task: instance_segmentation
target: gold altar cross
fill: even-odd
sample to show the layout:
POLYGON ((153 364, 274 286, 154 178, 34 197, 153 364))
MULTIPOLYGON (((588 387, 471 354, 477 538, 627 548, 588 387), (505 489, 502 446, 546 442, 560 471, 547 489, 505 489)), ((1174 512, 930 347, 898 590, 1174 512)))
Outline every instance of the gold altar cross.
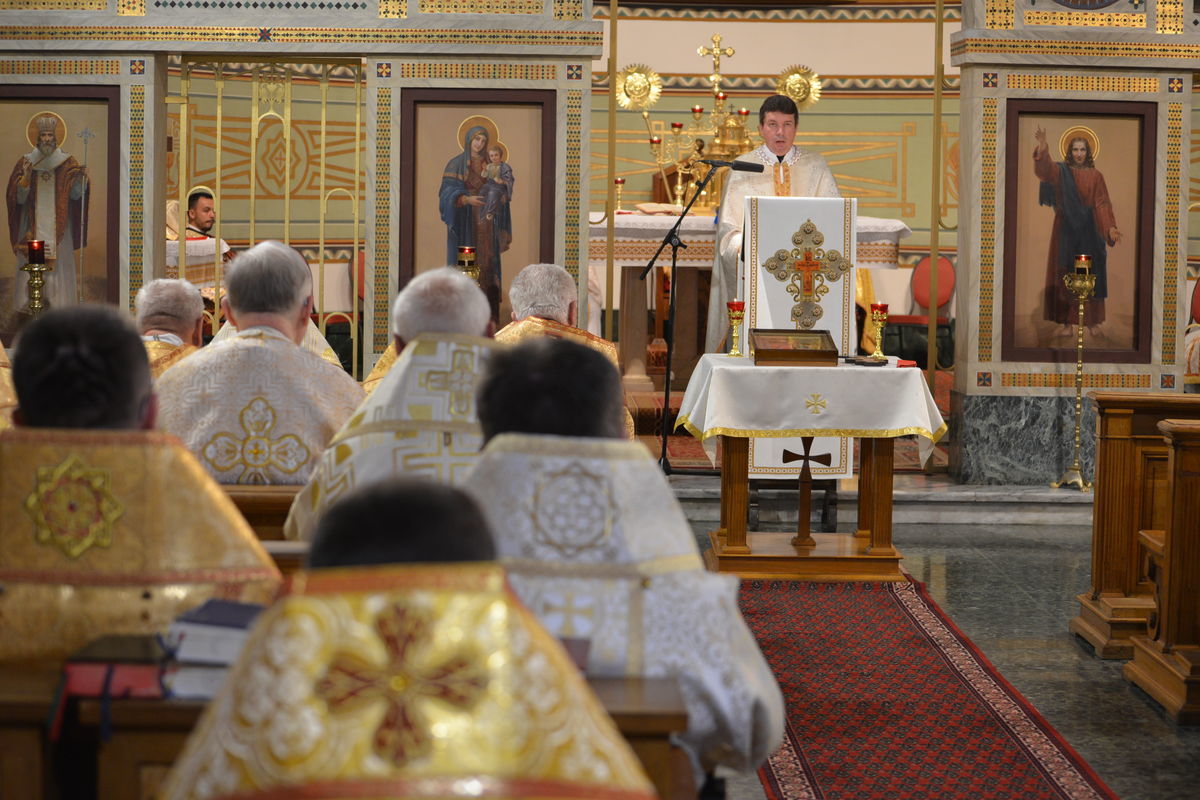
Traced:
POLYGON ((832 457, 830 453, 811 455, 810 451, 814 436, 801 437, 802 453, 796 453, 784 448, 782 460, 785 464, 800 460, 802 464, 799 480, 799 490, 797 534, 791 541, 792 545, 800 547, 815 547, 817 542, 812 538, 810 523, 812 478, 811 463, 816 462, 827 466, 831 465, 832 457))
POLYGON ((450 393, 449 412, 453 418, 470 416, 475 390, 474 353, 468 350, 457 350, 452 354, 451 369, 443 371, 431 371, 422 376, 420 383, 423 387, 435 391, 445 391, 450 393))
POLYGON ((780 249, 762 263, 763 267, 780 281, 788 284, 786 288, 796 301, 791 311, 791 318, 799 329, 811 329, 822 315, 821 298, 829 292, 828 282, 836 282, 849 272, 853 265, 838 250, 823 249, 824 235, 809 218, 800 227, 791 237, 792 250, 780 249))
POLYGON ((713 46, 709 48, 704 47, 703 45, 698 48, 697 53, 701 56, 711 56, 713 61, 713 73, 709 77, 710 81, 714 82, 714 90, 719 89, 719 85, 721 81, 720 66, 720 62, 721 56, 732 57, 735 53, 734 49, 730 47, 721 48, 720 43, 722 39, 722 34, 714 34, 711 39, 713 46))

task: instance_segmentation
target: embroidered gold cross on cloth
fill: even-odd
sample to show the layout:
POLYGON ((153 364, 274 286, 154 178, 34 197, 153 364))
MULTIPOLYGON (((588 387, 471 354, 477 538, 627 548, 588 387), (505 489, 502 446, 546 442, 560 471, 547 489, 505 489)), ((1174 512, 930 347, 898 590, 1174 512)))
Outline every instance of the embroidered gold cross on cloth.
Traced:
POLYGON ((791 318, 799 329, 811 329, 822 316, 821 298, 829 292, 827 282, 838 281, 851 270, 852 264, 840 251, 822 248, 825 237, 812 220, 808 218, 791 237, 792 250, 779 249, 761 265, 781 282, 788 282, 787 291, 796 301, 791 311, 791 318))

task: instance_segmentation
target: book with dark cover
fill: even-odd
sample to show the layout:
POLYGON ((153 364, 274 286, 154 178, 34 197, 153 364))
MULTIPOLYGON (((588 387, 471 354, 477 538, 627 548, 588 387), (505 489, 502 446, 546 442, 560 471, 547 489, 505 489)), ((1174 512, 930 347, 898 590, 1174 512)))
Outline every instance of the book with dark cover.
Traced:
POLYGON ((264 606, 226 600, 210 599, 200 606, 182 614, 171 624, 167 637, 167 643, 175 660, 185 663, 228 665, 235 662, 247 638, 249 628, 264 606))

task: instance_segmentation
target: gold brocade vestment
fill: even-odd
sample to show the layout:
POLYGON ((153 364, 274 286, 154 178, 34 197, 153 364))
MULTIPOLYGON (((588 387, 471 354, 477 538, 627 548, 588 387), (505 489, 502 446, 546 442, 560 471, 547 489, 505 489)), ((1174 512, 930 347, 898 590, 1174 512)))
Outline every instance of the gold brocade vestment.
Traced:
POLYGON ((4 348, 0 342, 0 432, 12 426, 12 412, 17 406, 17 400, 12 377, 11 363, 4 348))
POLYGON ((281 581, 278 571, 231 500, 175 438, 159 433, 17 428, 0 434, 0 586, 0 659, 62 658, 104 633, 159 633, 180 613, 214 596, 263 603, 271 601, 281 581))
POLYGON ((152 378, 156 379, 167 369, 198 350, 194 345, 176 345, 170 342, 142 339, 147 353, 152 378))
POLYGON ((280 798, 593 798, 597 800, 650 800, 655 794, 639 763, 560 645, 536 621, 507 586, 503 570, 496 565, 459 564, 297 572, 284 596, 257 619, 239 660, 219 694, 210 702, 158 795, 166 800, 280 798))
POLYGON ((283 531, 289 539, 310 539, 321 513, 352 488, 396 476, 418 476, 453 485, 461 484, 482 449, 482 436, 476 412, 475 392, 490 353, 497 345, 490 339, 454 334, 425 334, 408 343, 393 368, 379 381, 377 388, 333 438, 320 457, 308 483, 295 498, 283 531))

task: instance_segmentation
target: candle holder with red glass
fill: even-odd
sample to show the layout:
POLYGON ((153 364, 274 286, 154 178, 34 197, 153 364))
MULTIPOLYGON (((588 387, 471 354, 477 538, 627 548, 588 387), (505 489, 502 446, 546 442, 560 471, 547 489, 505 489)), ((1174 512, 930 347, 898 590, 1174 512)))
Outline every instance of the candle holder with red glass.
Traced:
POLYGON ((43 289, 45 285, 44 273, 53 269, 45 264, 45 242, 41 240, 32 240, 27 243, 27 262, 21 269, 29 274, 27 283, 28 291, 28 300, 27 309, 30 316, 36 317, 49 308, 49 301, 43 296, 43 289))
POLYGON ((888 303, 873 303, 870 307, 870 323, 875 326, 875 349, 871 355, 854 358, 853 363, 863 366, 885 366, 888 362, 887 356, 882 351, 883 330, 888 318, 888 303))
POLYGON ((472 246, 459 246, 457 249, 457 268, 473 280, 478 286, 480 279, 480 269, 476 262, 476 248, 472 246))
POLYGON ((730 357, 743 357, 744 355, 740 348, 740 340, 741 326, 744 318, 745 302, 740 300, 732 300, 727 302, 727 307, 731 333, 731 347, 729 353, 730 357))

